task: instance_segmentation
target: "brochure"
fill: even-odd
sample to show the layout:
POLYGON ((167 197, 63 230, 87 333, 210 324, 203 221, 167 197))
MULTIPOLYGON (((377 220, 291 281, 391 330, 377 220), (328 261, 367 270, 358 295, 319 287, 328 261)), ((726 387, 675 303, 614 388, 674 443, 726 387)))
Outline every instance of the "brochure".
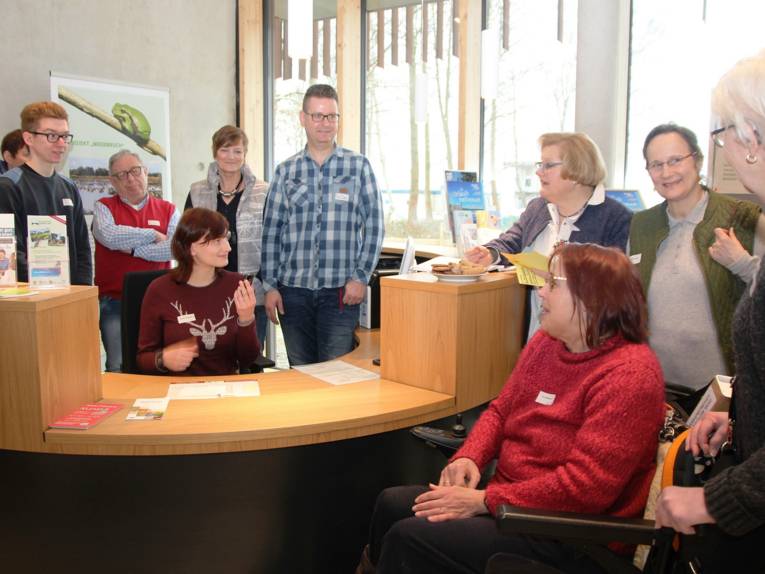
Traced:
POLYGON ((28 287, 23 286, 19 287, 8 287, 0 288, 0 299, 5 298, 24 297, 38 294, 40 292, 31 290, 28 287))
POLYGON ((93 427, 107 417, 123 408, 123 404, 107 403, 90 403, 81 406, 61 419, 49 425, 51 429, 67 429, 86 430, 93 427))
POLYGON ((166 397, 162 398, 139 398, 135 400, 125 420, 160 420, 163 416, 167 408, 170 399, 166 397))
POLYGON ((29 285, 34 288, 57 288, 68 287, 70 283, 69 272, 69 253, 67 243, 67 228, 66 215, 29 215, 28 220, 28 249, 29 285))
POLYGON ((0 214, 0 286, 11 286, 15 285, 17 280, 16 267, 16 246, 14 220, 14 214, 0 214))

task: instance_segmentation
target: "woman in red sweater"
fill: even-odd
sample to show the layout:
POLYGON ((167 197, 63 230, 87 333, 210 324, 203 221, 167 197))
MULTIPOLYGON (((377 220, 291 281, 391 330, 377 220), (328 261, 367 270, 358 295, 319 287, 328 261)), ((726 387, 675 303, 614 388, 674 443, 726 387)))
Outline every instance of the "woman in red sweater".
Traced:
POLYGON ((240 365, 250 365, 258 355, 260 347, 255 330, 255 295, 251 285, 241 274, 224 271, 231 249, 228 239, 228 223, 220 213, 203 208, 195 208, 184 211, 172 240, 172 254, 179 264, 176 268, 151 283, 142 302, 137 362, 142 372, 154 374, 171 372, 186 375, 216 375, 237 373, 240 365))
POLYGON ((503 390, 477 421, 464 444, 442 471, 438 485, 388 488, 378 497, 367 547, 357 572, 397 573, 481 573, 492 553, 507 552, 525 556, 570 572, 600 572, 599 567, 572 548, 558 542, 500 535, 491 516, 499 504, 506 503, 530 508, 635 517, 642 513, 654 471, 658 432, 663 420, 664 387, 660 365, 647 344, 645 298, 631 262, 621 251, 592 244, 560 244, 553 253, 545 286, 539 291, 542 300, 541 329, 528 343, 503 390), (496 471, 484 490, 478 488, 482 468, 497 457, 496 471))

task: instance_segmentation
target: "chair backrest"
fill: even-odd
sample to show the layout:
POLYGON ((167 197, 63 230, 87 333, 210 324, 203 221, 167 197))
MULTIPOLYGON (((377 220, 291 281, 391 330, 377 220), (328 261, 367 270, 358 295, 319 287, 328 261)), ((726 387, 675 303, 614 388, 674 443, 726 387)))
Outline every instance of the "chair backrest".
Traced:
POLYGON ((140 325, 141 306, 146 291, 150 283, 169 271, 166 269, 132 272, 126 273, 124 277, 122 294, 121 317, 122 371, 126 373, 139 373, 136 358, 140 325))

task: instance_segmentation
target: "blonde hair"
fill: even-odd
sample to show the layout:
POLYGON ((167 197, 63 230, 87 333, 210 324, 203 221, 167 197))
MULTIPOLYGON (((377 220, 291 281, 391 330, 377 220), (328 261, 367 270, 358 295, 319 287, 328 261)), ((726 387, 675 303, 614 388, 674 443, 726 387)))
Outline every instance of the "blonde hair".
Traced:
POLYGON ((762 142, 765 135, 765 50, 754 56, 740 60, 737 64, 722 76, 712 93, 711 105, 712 111, 719 121, 719 127, 734 126, 738 137, 742 142, 750 143, 750 130, 754 129, 758 136, 758 144, 762 142))
POLYGON ((585 133, 545 133, 539 137, 539 143, 541 148, 555 145, 559 147, 561 152, 562 167, 561 176, 566 179, 574 181, 580 184, 594 187, 604 182, 607 174, 604 161, 597 145, 585 133))

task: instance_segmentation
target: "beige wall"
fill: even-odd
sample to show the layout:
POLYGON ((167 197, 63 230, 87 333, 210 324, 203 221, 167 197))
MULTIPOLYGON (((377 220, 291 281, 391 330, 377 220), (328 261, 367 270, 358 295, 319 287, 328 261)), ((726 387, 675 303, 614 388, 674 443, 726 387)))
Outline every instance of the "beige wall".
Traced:
POLYGON ((169 88, 173 195, 175 202, 182 205, 191 182, 202 179, 211 160, 210 141, 213 132, 223 124, 236 122, 236 0, 230 0, 22 0, 0 0, 0 44, 3 48, 0 72, 0 137, 19 125, 19 112, 26 103, 49 98, 49 71, 67 74, 169 88))

